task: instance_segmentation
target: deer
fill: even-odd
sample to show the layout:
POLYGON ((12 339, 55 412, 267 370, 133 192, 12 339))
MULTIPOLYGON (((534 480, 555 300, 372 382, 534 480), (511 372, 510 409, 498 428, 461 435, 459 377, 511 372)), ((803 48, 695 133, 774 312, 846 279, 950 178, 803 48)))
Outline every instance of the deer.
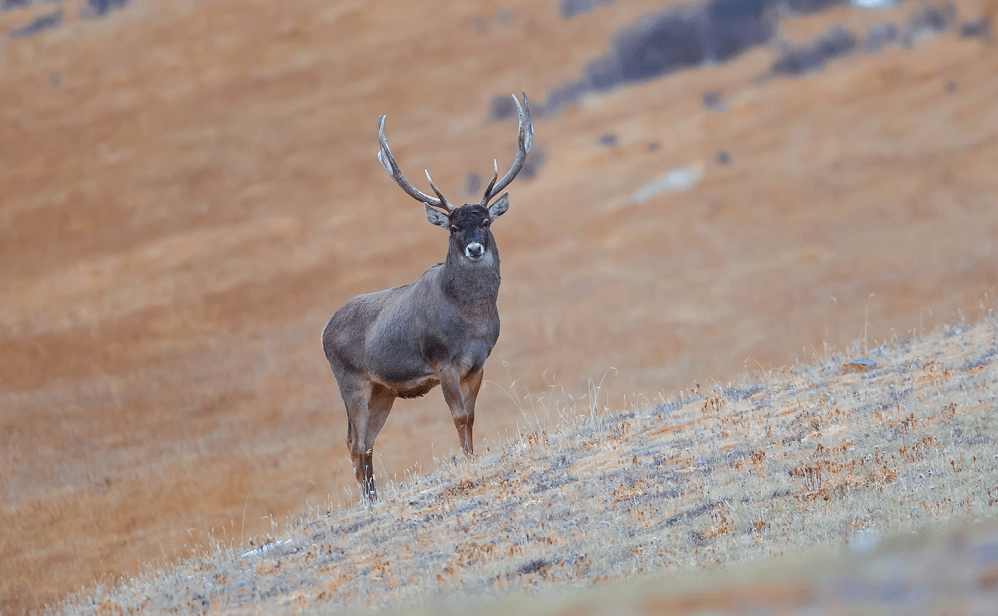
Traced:
POLYGON ((509 207, 509 192, 495 199, 523 169, 534 134, 527 97, 523 91, 523 104, 513 95, 519 119, 518 149, 514 162, 502 178, 498 180, 498 162, 494 159, 494 173, 479 203, 453 206, 433 182, 428 170, 423 170, 436 197, 423 193, 405 178, 391 151, 385 133, 385 115, 379 116, 379 162, 404 192, 423 204, 427 221, 450 231, 446 260, 428 268, 414 283, 353 297, 330 318, 322 333, 323 350, 338 384, 348 419, 347 444, 360 490, 373 502, 377 499, 372 460, 375 441, 397 399, 420 398, 440 384, 465 456, 473 456, 473 429, 476 401, 483 382, 484 365, 499 337, 500 321, 496 302, 500 285, 500 258, 491 226, 509 207))

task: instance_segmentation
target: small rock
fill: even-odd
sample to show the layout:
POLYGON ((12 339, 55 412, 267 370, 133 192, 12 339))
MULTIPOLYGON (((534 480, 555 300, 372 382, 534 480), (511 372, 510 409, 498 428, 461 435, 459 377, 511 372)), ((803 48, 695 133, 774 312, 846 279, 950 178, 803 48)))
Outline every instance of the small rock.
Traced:
POLYGON ((727 109, 727 103, 720 91, 708 91, 702 93, 702 104, 707 109, 718 112, 725 112, 727 109))
POLYGON ((846 372, 865 372, 871 368, 876 366, 876 362, 866 357, 861 357, 844 362, 843 367, 846 372))
POLYGON ((631 200, 635 203, 641 204, 664 192, 680 192, 690 190, 703 177, 703 164, 689 164, 673 170, 665 175, 646 184, 632 193, 631 200))
POLYGON ((606 133, 600 136, 599 141, 600 145, 606 147, 612 147, 618 145, 618 139, 616 135, 612 133, 606 133))
POLYGON ((987 16, 981 16, 976 19, 966 21, 960 24, 958 32, 961 38, 979 38, 985 40, 990 39, 991 29, 991 19, 987 16))
POLYGON ((482 182, 481 178, 477 173, 471 172, 467 176, 464 188, 464 191, 467 196, 474 196, 481 190, 482 182))

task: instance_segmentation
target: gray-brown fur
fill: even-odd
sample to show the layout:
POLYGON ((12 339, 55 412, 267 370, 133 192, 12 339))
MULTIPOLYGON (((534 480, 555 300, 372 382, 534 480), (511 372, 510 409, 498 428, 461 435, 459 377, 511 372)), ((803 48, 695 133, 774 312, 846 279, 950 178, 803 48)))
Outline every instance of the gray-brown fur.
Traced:
POLYGON ((404 191, 423 202, 429 222, 450 230, 449 247, 445 262, 432 266, 412 284, 354 297, 335 313, 324 329, 322 338, 324 350, 340 389, 348 417, 348 443, 357 479, 370 499, 376 496, 372 462, 374 442, 397 398, 416 398, 440 384, 465 453, 472 455, 475 403, 482 383, 484 365, 499 336, 500 323, 496 304, 500 283, 499 255, 490 226, 508 208, 508 192, 488 206, 495 195, 509 184, 522 167, 532 141, 533 130, 525 93, 520 115, 519 151, 511 169, 497 185, 497 169, 480 203, 453 207, 430 180, 436 199, 414 188, 400 172, 384 136, 384 115, 379 119, 380 161, 404 191))

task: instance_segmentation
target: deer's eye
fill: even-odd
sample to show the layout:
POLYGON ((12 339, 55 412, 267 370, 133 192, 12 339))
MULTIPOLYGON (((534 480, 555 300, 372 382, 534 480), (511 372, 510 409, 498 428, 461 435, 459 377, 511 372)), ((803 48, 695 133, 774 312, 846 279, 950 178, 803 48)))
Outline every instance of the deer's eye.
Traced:
POLYGON ((485 219, 482 224, 484 227, 488 227, 490 223, 490 221, 489 219, 485 219))
POLYGON ((456 225, 451 225, 450 228, 451 232, 456 232, 460 231, 460 228, 456 225))

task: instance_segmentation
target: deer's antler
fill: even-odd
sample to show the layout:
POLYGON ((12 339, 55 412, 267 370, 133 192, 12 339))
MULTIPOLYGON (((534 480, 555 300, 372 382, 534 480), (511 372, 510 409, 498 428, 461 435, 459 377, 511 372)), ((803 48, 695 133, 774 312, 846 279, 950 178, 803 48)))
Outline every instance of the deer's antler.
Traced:
MULTIPOLYGON (((494 159, 494 175, 483 195, 480 205, 487 206, 488 202, 508 186, 522 169, 532 145, 534 130, 531 120, 528 99, 524 91, 522 107, 516 96, 512 95, 517 109, 519 122, 518 152, 512 166, 498 183, 498 164, 494 159)), ((433 182, 428 171, 425 171, 429 184, 438 197, 433 197, 417 189, 405 178, 391 152, 384 130, 386 116, 379 116, 379 137, 380 149, 377 156, 386 171, 407 194, 429 206, 443 210, 449 214, 456 209, 446 198, 433 182)))
POLYGON ((385 115, 380 115, 379 120, 379 137, 380 149, 377 156, 382 165, 388 173, 405 192, 414 198, 432 207, 446 211, 448 214, 454 211, 455 207, 451 205, 433 182, 427 170, 424 170, 431 187, 438 197, 432 197, 416 188, 405 178, 391 152, 385 133, 385 115))
POLYGON ((495 173, 484 194, 480 204, 485 207, 490 200, 506 188, 523 168, 527 155, 531 148, 534 131, 530 115, 528 99, 524 90, 522 107, 516 96, 512 95, 517 109, 519 122, 518 152, 512 166, 497 184, 498 170, 497 161, 494 161, 495 173))

